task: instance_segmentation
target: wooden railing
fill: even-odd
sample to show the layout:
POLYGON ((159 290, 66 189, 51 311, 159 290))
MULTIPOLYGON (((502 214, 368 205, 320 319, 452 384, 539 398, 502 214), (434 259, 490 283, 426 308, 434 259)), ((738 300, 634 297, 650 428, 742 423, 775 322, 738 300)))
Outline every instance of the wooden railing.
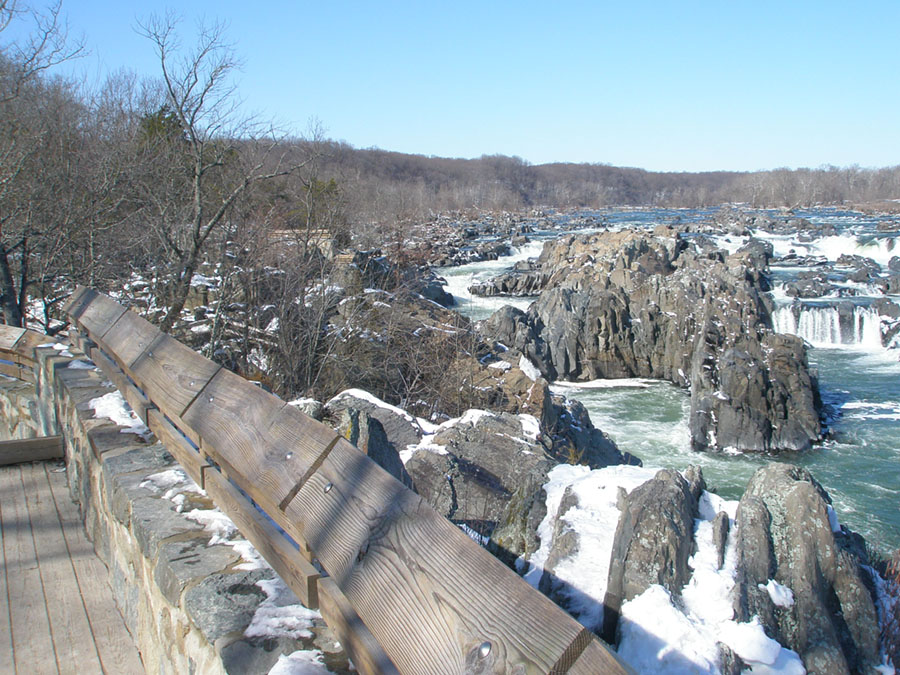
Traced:
POLYGON ((186 347, 111 299, 90 289, 78 288, 65 307, 74 325, 69 337, 105 372, 147 425, 305 603, 319 608, 360 671, 367 673, 619 673, 630 672, 601 641, 481 547, 336 432, 186 347))
MULTIPOLYGON (((35 382, 35 371, 34 348, 41 345, 50 345, 58 342, 52 338, 23 328, 0 325, 0 374, 28 382, 35 382)), ((63 438, 58 435, 27 437, 0 441, 0 467, 25 462, 64 458, 63 438)))

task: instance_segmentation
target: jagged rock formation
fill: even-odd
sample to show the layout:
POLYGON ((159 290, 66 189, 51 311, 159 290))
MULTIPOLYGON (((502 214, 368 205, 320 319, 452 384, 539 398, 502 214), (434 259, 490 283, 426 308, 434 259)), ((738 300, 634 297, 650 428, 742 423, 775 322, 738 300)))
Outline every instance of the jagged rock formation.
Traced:
POLYGON ((652 479, 638 487, 621 500, 620 508, 622 512, 618 522, 611 556, 607 590, 604 602, 604 639, 614 643, 621 604, 638 596, 655 583, 678 595, 691 576, 687 561, 692 553, 694 520, 697 515, 697 497, 702 489, 702 476, 698 485, 694 488, 676 471, 662 470, 652 479))
POLYGON ((833 527, 830 509, 830 497, 808 471, 797 466, 774 463, 758 470, 751 480, 741 500, 737 515, 738 576, 735 591, 736 620, 746 620, 755 615, 759 616, 767 634, 799 654, 809 672, 824 673, 869 672, 878 664, 878 624, 876 611, 867 584, 867 573, 859 567, 865 560, 865 548, 860 536, 833 527), (766 587, 771 579, 793 591, 793 605, 776 606, 766 587))
POLYGON ((503 308, 482 324, 483 335, 526 353, 547 379, 589 380, 599 378, 643 377, 665 379, 691 389, 690 424, 694 449, 754 451, 804 450, 821 436, 818 387, 807 366, 805 348, 800 338, 772 333, 765 272, 771 248, 757 240, 730 256, 700 237, 689 238, 671 228, 660 227, 652 234, 640 231, 609 232, 592 235, 569 235, 546 245, 538 261, 547 280, 539 299, 525 313, 510 307, 503 308))
POLYGON ((398 479, 407 483, 445 516, 481 535, 496 555, 511 565, 518 556, 534 551, 538 545, 536 530, 546 512, 543 488, 550 470, 562 462, 584 463, 594 468, 640 461, 620 452, 612 440, 592 425, 581 403, 551 395, 544 379, 531 380, 518 367, 492 370, 502 374, 512 398, 507 406, 527 410, 539 402, 538 416, 525 412, 489 412, 475 409, 435 427, 418 420, 401 409, 386 404, 364 391, 348 390, 325 404, 326 420, 398 479), (516 399, 514 392, 525 384, 527 380, 529 397, 516 399))

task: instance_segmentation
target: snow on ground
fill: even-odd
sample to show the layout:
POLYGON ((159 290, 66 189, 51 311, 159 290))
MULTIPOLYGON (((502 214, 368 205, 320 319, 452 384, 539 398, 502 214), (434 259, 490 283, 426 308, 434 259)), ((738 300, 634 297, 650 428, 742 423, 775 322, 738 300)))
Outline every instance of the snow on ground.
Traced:
MULTIPOLYGON (((724 643, 743 658, 754 673, 805 674, 800 656, 766 636, 758 619, 735 623, 730 594, 735 582, 736 550, 731 537, 727 545, 724 566, 719 570, 711 522, 718 512, 725 511, 733 522, 738 504, 704 491, 699 506, 701 518, 695 519, 696 552, 689 561, 693 576, 677 599, 661 586, 653 585, 640 595, 622 605, 618 654, 638 672, 670 674, 719 673, 720 650, 717 643, 724 643)), ((566 586, 559 592, 567 598, 567 609, 585 626, 595 629, 601 626, 611 550, 619 515, 617 504, 620 487, 628 492, 654 476, 658 469, 628 466, 613 466, 593 471, 584 466, 560 465, 551 471, 545 484, 547 515, 539 527, 540 547, 533 555, 524 578, 537 588, 552 546, 552 540, 557 519, 579 534, 579 547, 574 554, 558 562, 553 574, 566 586), (568 489, 576 495, 579 503, 561 514, 556 514, 568 489)), ((792 591, 773 580, 765 587, 776 602, 787 603, 792 599, 792 591)))
POLYGON ((124 427, 119 433, 130 433, 135 434, 146 440, 152 435, 150 430, 138 417, 126 402, 120 391, 114 391, 89 401, 89 407, 94 411, 94 418, 107 418, 119 426, 124 427))

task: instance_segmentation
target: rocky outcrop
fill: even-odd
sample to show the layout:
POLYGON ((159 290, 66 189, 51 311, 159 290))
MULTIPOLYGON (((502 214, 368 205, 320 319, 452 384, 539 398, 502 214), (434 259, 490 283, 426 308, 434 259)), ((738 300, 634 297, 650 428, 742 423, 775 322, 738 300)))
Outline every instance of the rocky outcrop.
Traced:
POLYGON ((525 297, 538 295, 549 280, 549 276, 542 268, 541 263, 531 260, 517 262, 511 271, 502 274, 487 281, 470 286, 468 290, 474 295, 483 296, 521 296, 525 297))
POLYGON ((623 463, 640 464, 636 458, 620 452, 612 440, 593 426, 581 403, 551 394, 545 379, 532 380, 521 369, 505 362, 507 368, 486 368, 495 379, 490 386, 496 387, 507 410, 495 413, 475 409, 435 427, 419 421, 404 410, 391 406, 360 390, 347 390, 325 405, 326 420, 375 461, 426 499, 439 513, 466 527, 504 561, 511 565, 519 556, 535 551, 539 543, 536 532, 546 510, 543 488, 550 470, 562 462, 585 464, 594 468, 623 463))
POLYGON ((859 537, 837 527, 829 496, 807 470, 792 465, 773 463, 757 471, 741 500, 737 515, 737 582, 735 590, 735 620, 744 621, 755 615, 759 617, 768 635, 799 654, 809 672, 825 673, 870 672, 878 663, 878 625, 876 612, 867 584, 867 573, 860 568, 865 553, 859 537), (767 588, 772 580, 793 592, 793 602, 776 604, 767 588))
POLYGON ((662 226, 653 233, 626 231, 564 237, 546 246, 538 260, 549 279, 539 299, 525 313, 507 306, 481 325, 484 336, 520 350, 536 364, 547 379, 589 380, 599 378, 644 377, 666 379, 691 390, 691 432, 695 450, 779 451, 807 449, 821 434, 817 385, 809 371, 803 341, 791 336, 775 336, 772 332, 765 263, 772 249, 755 241, 732 255, 662 226))
MULTIPOLYGON (((615 642, 616 628, 622 603, 635 598, 654 584, 659 584, 677 596, 690 578, 688 560, 692 552, 694 522, 697 512, 697 498, 692 492, 691 485, 677 471, 661 470, 655 477, 636 488, 623 499, 611 555, 607 590, 604 602, 604 639, 611 643, 615 642)), ((702 482, 694 488, 699 496, 702 482)))

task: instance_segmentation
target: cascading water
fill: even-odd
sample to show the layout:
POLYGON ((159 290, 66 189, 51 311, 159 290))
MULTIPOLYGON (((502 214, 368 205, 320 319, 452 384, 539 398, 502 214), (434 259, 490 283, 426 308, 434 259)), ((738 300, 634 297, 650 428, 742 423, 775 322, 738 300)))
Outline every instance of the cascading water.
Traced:
POLYGON ((775 332, 793 334, 797 335, 816 347, 856 346, 868 349, 882 349, 881 323, 880 316, 874 308, 860 305, 854 306, 851 312, 836 305, 825 305, 817 306, 801 305, 799 309, 792 305, 785 305, 776 309, 772 317, 775 332))

